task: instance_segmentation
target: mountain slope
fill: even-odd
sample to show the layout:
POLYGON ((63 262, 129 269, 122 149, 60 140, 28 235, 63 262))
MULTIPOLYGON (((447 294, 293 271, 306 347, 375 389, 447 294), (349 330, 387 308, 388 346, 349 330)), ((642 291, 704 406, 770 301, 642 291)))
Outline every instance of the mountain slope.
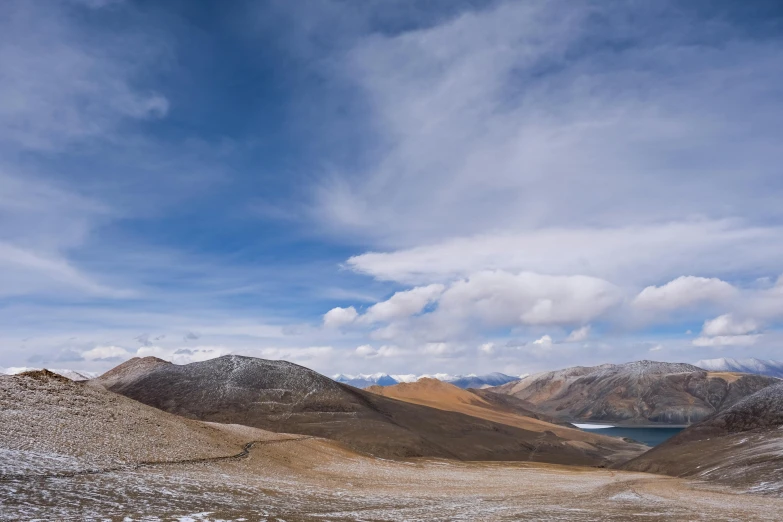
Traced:
POLYGON ((541 419, 534 413, 520 407, 510 401, 503 401, 504 397, 484 390, 463 390, 451 384, 432 379, 425 378, 413 383, 404 383, 388 387, 374 386, 366 390, 379 395, 443 410, 458 412, 468 415, 542 434, 549 433, 558 437, 561 441, 552 440, 547 451, 552 452, 558 451, 569 452, 576 446, 605 455, 607 459, 618 462, 625 460, 635 453, 647 449, 642 445, 630 445, 621 439, 589 433, 570 427, 554 424, 541 419))
POLYGON ((688 428, 669 440, 623 466, 623 469, 660 473, 711 480, 745 488, 750 491, 765 493, 783 493, 783 382, 761 390, 698 424, 688 428))
MULTIPOLYGON (((237 356, 225 356, 207 361, 185 365, 162 364, 156 361, 138 360, 94 380, 93 385, 105 384, 109 389, 163 410, 188 417, 217 422, 242 424, 280 432, 298 433, 331 438, 359 451, 392 458, 426 456, 472 460, 527 460, 536 452, 537 440, 547 438, 559 440, 557 436, 530 431, 461 414, 393 400, 338 383, 306 368, 284 361, 273 361, 237 356), (144 371, 135 371, 141 365, 145 366, 144 371), (116 379, 117 372, 127 377, 116 379)), ((543 452, 540 461, 588 464, 607 464, 605 456, 588 448, 575 448, 573 452, 543 452)))
POLYGON ((562 420, 577 421, 609 422, 628 425, 659 424, 685 425, 697 422, 757 391, 778 381, 771 377, 725 372, 709 372, 688 364, 640 361, 618 365, 609 364, 595 367, 577 367, 533 375, 519 381, 496 387, 492 391, 508 394, 534 404, 536 410, 562 420))
POLYGON ((171 461, 228 456, 238 453, 248 441, 279 437, 279 435, 246 427, 215 425, 178 417, 105 390, 78 383, 43 369, 12 376, 0 376, 0 451, 6 455, 4 467, 0 467, 0 474, 30 472, 64 471, 63 466, 72 470, 108 467, 148 461, 171 461))
POLYGON ((779 378, 783 378, 783 362, 770 360, 762 360, 754 358, 742 359, 721 358, 717 359, 700 360, 695 365, 709 371, 749 373, 779 378))

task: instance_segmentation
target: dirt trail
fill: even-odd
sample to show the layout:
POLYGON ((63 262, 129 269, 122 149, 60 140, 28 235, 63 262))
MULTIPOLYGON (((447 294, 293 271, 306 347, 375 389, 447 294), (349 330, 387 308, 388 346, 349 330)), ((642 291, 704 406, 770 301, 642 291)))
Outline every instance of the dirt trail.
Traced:
POLYGON ((236 454, 224 456, 162 461, 146 461, 118 466, 56 473, 28 474, 0 474, 0 481, 38 480, 56 478, 69 478, 88 475, 95 475, 123 471, 132 471, 145 468, 174 465, 214 463, 243 459, 249 456, 250 450, 256 446, 265 446, 290 442, 303 441, 314 437, 305 436, 285 439, 262 440, 249 442, 244 445, 242 451, 236 454))

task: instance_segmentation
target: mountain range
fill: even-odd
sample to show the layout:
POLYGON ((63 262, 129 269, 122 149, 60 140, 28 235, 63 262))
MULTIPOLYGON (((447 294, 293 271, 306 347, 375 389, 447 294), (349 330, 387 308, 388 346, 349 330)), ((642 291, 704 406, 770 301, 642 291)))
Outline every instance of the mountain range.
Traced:
POLYGON ((512 376, 497 372, 479 375, 474 374, 462 375, 452 375, 443 373, 418 375, 414 374, 391 374, 383 373, 350 375, 344 374, 337 374, 332 377, 333 380, 359 388, 366 388, 372 386, 391 386, 402 383, 409 383, 425 378, 431 378, 450 383, 460 388, 477 388, 497 386, 518 380, 527 375, 517 376, 512 376))
POLYGON ((778 381, 774 377, 728 372, 710 372, 690 364, 647 361, 638 361, 624 364, 607 364, 594 367, 575 367, 532 375, 521 380, 496 387, 492 391, 511 395, 532 404, 535 411, 569 422, 590 422, 629 425, 691 425, 778 381))
POLYGON ((133 359, 93 380, 79 383, 45 370, 0 376, 0 520, 390 520, 631 520, 775 520, 779 518, 780 435, 783 392, 770 388, 734 405, 708 432, 699 433, 699 425, 684 430, 682 453, 675 444, 671 457, 626 440, 578 430, 530 409, 531 403, 487 389, 464 390, 445 382, 428 379, 364 391, 337 383, 296 365, 279 361, 228 357, 181 367, 155 358, 133 359), (653 462, 649 470, 715 480, 730 487, 711 488, 703 483, 638 472, 653 462), (422 458, 411 459, 417 452, 368 452, 374 435, 380 448, 423 447, 422 458), (107 387, 157 398, 162 401, 156 408, 111 391, 107 387), (689 448, 693 436, 714 439, 719 452, 711 454, 711 442, 704 439, 689 448), (304 432, 322 431, 324 437, 284 432, 293 425, 304 432), (249 426, 262 418, 274 431, 249 426), (737 490, 768 495, 737 495, 737 490), (196 415, 222 422, 203 422, 196 415))
POLYGON ((539 461, 562 463, 566 461, 588 465, 605 465, 611 461, 610 457, 621 450, 626 454, 641 453, 646 447, 620 440, 605 445, 569 444, 584 436, 575 430, 565 432, 553 424, 549 430, 525 429, 520 426, 386 397, 334 381, 316 372, 292 363, 229 355, 202 362, 180 365, 149 357, 132 359, 88 383, 120 394, 143 403, 187 418, 213 422, 244 425, 276 432, 292 433, 334 439, 352 450, 385 458, 437 457, 465 460, 529 460, 534 456, 539 461))
POLYGON ((706 370, 716 372, 737 372, 755 374, 783 378, 783 362, 771 360, 762 360, 754 358, 741 359, 725 358, 717 358, 719 359, 699 360, 695 365, 706 370))

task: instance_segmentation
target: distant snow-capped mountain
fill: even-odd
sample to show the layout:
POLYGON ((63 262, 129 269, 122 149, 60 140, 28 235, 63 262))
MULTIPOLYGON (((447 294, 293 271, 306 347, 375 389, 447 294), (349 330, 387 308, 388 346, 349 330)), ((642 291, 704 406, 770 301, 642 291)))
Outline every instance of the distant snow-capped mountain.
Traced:
POLYGON ((419 375, 413 374, 392 374, 382 373, 350 375, 346 374, 338 374, 331 377, 336 381, 360 388, 364 388, 375 385, 389 386, 401 383, 414 382, 422 378, 433 378, 444 382, 448 382, 460 388, 478 388, 496 386, 518 380, 527 375, 517 376, 511 376, 497 372, 493 372, 485 375, 453 375, 444 373, 426 374, 419 375))
POLYGON ((409 381, 399 381, 389 374, 383 373, 376 373, 374 374, 360 374, 354 375, 342 374, 338 374, 332 377, 333 380, 359 388, 364 388, 375 385, 388 386, 409 381))
POLYGON ((719 358, 717 359, 701 360, 696 363, 696 366, 711 371, 722 371, 748 373, 774 377, 783 378, 783 362, 771 360, 762 360, 754 358, 741 359, 725 358, 719 358))
MULTIPOLYGON (((94 372, 78 371, 67 369, 54 369, 46 368, 52 372, 58 374, 74 381, 82 381, 91 379, 97 377, 98 374, 94 372)), ((0 375, 4 374, 7 375, 13 375, 29 371, 35 371, 40 370, 43 368, 21 367, 11 367, 9 368, 0 368, 0 375)))

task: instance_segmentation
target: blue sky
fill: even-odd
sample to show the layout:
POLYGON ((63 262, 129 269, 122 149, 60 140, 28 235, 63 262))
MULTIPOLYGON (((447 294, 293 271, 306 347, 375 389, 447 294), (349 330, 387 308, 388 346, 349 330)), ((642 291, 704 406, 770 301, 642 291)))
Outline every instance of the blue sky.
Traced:
POLYGON ((685 361, 724 356, 778 358, 783 316, 783 127, 783 15, 778 2, 587 2, 545 1, 233 2, 54 0, 3 2, 0 12, 0 365, 65 367, 101 371, 135 355, 155 355, 182 363, 232 353, 292 360, 326 373, 383 371, 401 373, 501 371, 519 373, 564 366, 646 358, 685 361))

